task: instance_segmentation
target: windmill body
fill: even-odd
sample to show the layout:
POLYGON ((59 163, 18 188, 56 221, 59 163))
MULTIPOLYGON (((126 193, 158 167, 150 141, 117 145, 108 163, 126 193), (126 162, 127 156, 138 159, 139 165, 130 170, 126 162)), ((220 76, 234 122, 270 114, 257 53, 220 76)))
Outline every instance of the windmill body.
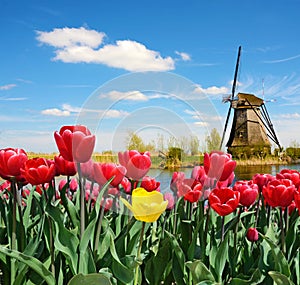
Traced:
POLYGON ((261 158, 271 153, 271 142, 276 144, 281 153, 282 148, 277 137, 265 105, 264 100, 252 94, 246 93, 239 93, 235 97, 235 92, 237 80, 238 70, 241 52, 241 46, 239 46, 231 96, 224 98, 222 102, 230 102, 230 104, 226 119, 220 146, 221 150, 225 136, 232 108, 234 111, 234 116, 232 122, 232 126, 227 144, 227 151, 232 154, 233 157, 244 158, 249 158, 253 156, 257 156, 261 158))
POLYGON ((231 101, 231 106, 234 110, 234 114, 229 139, 226 145, 229 153, 236 157, 256 155, 265 155, 271 153, 271 144, 268 137, 264 119, 261 109, 265 102, 260 98, 252 94, 238 93, 237 99, 231 101))

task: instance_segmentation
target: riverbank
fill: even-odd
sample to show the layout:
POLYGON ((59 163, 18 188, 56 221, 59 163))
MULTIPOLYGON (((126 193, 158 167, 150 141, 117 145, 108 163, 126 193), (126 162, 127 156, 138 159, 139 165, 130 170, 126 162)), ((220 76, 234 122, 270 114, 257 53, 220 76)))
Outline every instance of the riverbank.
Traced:
MULTIPOLYGON (((184 155, 181 160, 181 162, 177 161, 176 165, 171 165, 170 167, 166 167, 166 160, 158 155, 151 155, 152 164, 151 168, 155 169, 168 168, 191 168, 198 165, 203 165, 203 161, 204 155, 184 155)), ((289 157, 282 158, 276 157, 268 157, 266 158, 262 158, 240 159, 242 160, 236 159, 237 165, 243 166, 262 165, 280 165, 295 164, 299 164, 299 161, 290 159, 289 157)), ((92 158, 95 162, 108 163, 118 163, 118 158, 117 154, 107 154, 95 153, 92 158)), ((29 158, 38 157, 43 157, 47 159, 52 159, 59 154, 57 153, 35 153, 31 152, 27 153, 29 158)))

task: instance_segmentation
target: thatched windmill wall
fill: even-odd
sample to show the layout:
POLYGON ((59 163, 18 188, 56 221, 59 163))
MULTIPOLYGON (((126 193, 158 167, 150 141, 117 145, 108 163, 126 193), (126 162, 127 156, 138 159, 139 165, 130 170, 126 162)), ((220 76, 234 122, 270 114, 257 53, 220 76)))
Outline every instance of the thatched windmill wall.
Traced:
POLYGON ((268 137, 268 130, 273 129, 267 115, 267 121, 266 118, 267 114, 263 100, 252 94, 238 93, 237 100, 231 100, 231 106, 234 110, 234 115, 229 139, 226 145, 229 153, 236 157, 249 157, 253 155, 264 156, 271 153, 271 144, 268 137))

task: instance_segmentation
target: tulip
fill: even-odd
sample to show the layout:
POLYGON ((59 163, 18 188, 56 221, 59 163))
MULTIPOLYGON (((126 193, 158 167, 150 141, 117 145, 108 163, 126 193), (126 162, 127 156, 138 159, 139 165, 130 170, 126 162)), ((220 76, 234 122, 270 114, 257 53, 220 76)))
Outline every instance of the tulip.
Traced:
POLYGON ((155 190, 158 191, 159 191, 160 182, 156 181, 155 178, 153 178, 149 176, 147 176, 143 177, 143 178, 140 186, 146 190, 150 192, 155 190))
POLYGON ((104 212, 106 212, 110 210, 112 208, 113 204, 113 199, 111 198, 102 198, 101 203, 100 202, 101 207, 104 207, 104 212))
POLYGON ((87 127, 79 125, 75 126, 63 126, 58 133, 57 131, 53 134, 59 151, 63 158, 69 161, 73 161, 79 163, 87 162, 91 158, 92 154, 95 144, 95 135, 92 135, 87 127))
POLYGON ((232 190, 240 192, 240 204, 246 207, 248 207, 252 205, 256 201, 258 194, 259 190, 257 185, 253 183, 253 181, 249 180, 251 181, 237 181, 234 186, 232 190))
POLYGON ((51 182, 55 175, 55 171, 56 171, 54 162, 49 160, 47 160, 44 158, 33 158, 26 161, 23 168, 21 170, 22 175, 23 175, 28 182, 33 185, 37 185, 51 182))
POLYGON ((265 186, 263 188, 262 193, 267 204, 268 204, 273 207, 286 207, 290 205, 294 197, 294 193, 296 189, 294 184, 293 184, 291 180, 287 179, 276 179, 272 181, 271 181, 265 186))
POLYGON ((61 155, 54 157, 54 160, 56 168, 56 176, 64 175, 69 176, 74 176, 76 173, 75 163, 74 162, 65 160, 61 155))
POLYGON ((82 176, 91 181, 95 181, 94 176, 94 170, 93 165, 94 163, 92 159, 91 159, 84 163, 81 163, 80 166, 82 176))
POLYGON ((211 208, 215 211, 221 216, 225 216, 235 211, 239 204, 240 197, 240 193, 237 191, 233 191, 232 188, 227 187, 225 188, 216 188, 212 190, 208 197, 209 205, 210 203, 211 208))
POLYGON ((202 196, 202 185, 201 183, 197 183, 191 190, 192 191, 187 192, 184 196, 184 200, 189 201, 191 203, 198 202, 202 196))
POLYGON ((204 154, 204 167, 206 174, 209 178, 213 178, 220 181, 224 181, 228 179, 232 174, 236 166, 236 161, 232 160, 232 156, 229 154, 224 153, 219 151, 214 151, 209 154, 207 153, 204 154))
POLYGON ((300 216, 300 193, 299 191, 295 191, 294 194, 294 199, 295 205, 297 208, 300 216))
POLYGON ((122 180, 126 173, 126 168, 123 166, 113 163, 94 163, 93 167, 94 173, 94 178, 97 183, 102 186, 109 180, 113 177, 114 177, 112 181, 110 183, 111 186, 116 187, 120 184, 122 180))
POLYGON ((246 235, 247 239, 251 242, 255 242, 257 241, 259 236, 258 232, 256 228, 249 228, 246 235))
POLYGON ((184 179, 186 179, 185 177, 185 173, 183 172, 174 172, 172 176, 172 178, 170 184, 170 189, 177 195, 178 190, 180 186, 183 182, 184 179))
POLYGON ((155 191, 149 192, 142 188, 135 188, 132 193, 132 205, 122 197, 121 200, 129 210, 131 210, 135 218, 140 221, 147 222, 153 222, 157 220, 166 209, 168 205, 168 201, 164 201, 163 196, 160 192, 155 191))
POLYGON ((130 194, 131 192, 131 183, 128 179, 128 178, 124 176, 121 182, 118 186, 119 189, 127 194, 130 194))
POLYGON ((267 185, 269 181, 271 181, 275 179, 275 177, 269 174, 256 174, 252 177, 253 183, 254 183, 258 185, 260 193, 262 191, 263 187, 263 186, 267 185))
POLYGON ((297 189, 300 184, 300 174, 297 170, 289 169, 283 169, 278 173, 276 175, 276 179, 290 179, 297 189))
POLYGON ((168 203, 167 210, 171 210, 173 209, 175 204, 175 200, 174 196, 172 192, 166 192, 164 195, 164 200, 168 201, 168 203))
POLYGON ((24 177, 22 177, 21 170, 28 158, 26 153, 23 149, 15 148, 6 148, 0 150, 0 175, 3 179, 11 181, 13 180, 21 182, 24 182, 24 177))
POLYGON ((145 176, 149 170, 151 166, 150 152, 141 153, 135 150, 128 150, 123 153, 119 152, 118 155, 119 160, 120 164, 124 166, 127 170, 126 176, 134 180, 138 180, 145 176))

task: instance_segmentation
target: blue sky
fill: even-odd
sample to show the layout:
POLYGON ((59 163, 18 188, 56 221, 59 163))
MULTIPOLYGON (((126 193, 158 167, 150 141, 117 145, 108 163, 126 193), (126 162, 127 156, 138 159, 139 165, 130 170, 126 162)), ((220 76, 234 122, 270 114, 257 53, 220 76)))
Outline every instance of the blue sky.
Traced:
POLYGON ((123 149, 127 133, 132 130, 148 141, 157 139, 158 134, 178 137, 196 135, 202 143, 206 134, 215 126, 221 133, 229 105, 222 103, 222 97, 231 93, 231 89, 238 47, 243 46, 238 78, 237 92, 252 93, 265 99, 267 108, 280 142, 285 148, 295 141, 300 142, 300 40, 299 36, 300 18, 300 0, 271 1, 267 0, 241 1, 156 1, 89 1, 16 1, 0 0, 0 33, 1 37, 0 54, 0 147, 21 147, 27 151, 44 152, 57 151, 52 134, 63 125, 72 125, 76 123, 86 123, 97 136, 97 151, 112 149, 116 150, 123 149))

